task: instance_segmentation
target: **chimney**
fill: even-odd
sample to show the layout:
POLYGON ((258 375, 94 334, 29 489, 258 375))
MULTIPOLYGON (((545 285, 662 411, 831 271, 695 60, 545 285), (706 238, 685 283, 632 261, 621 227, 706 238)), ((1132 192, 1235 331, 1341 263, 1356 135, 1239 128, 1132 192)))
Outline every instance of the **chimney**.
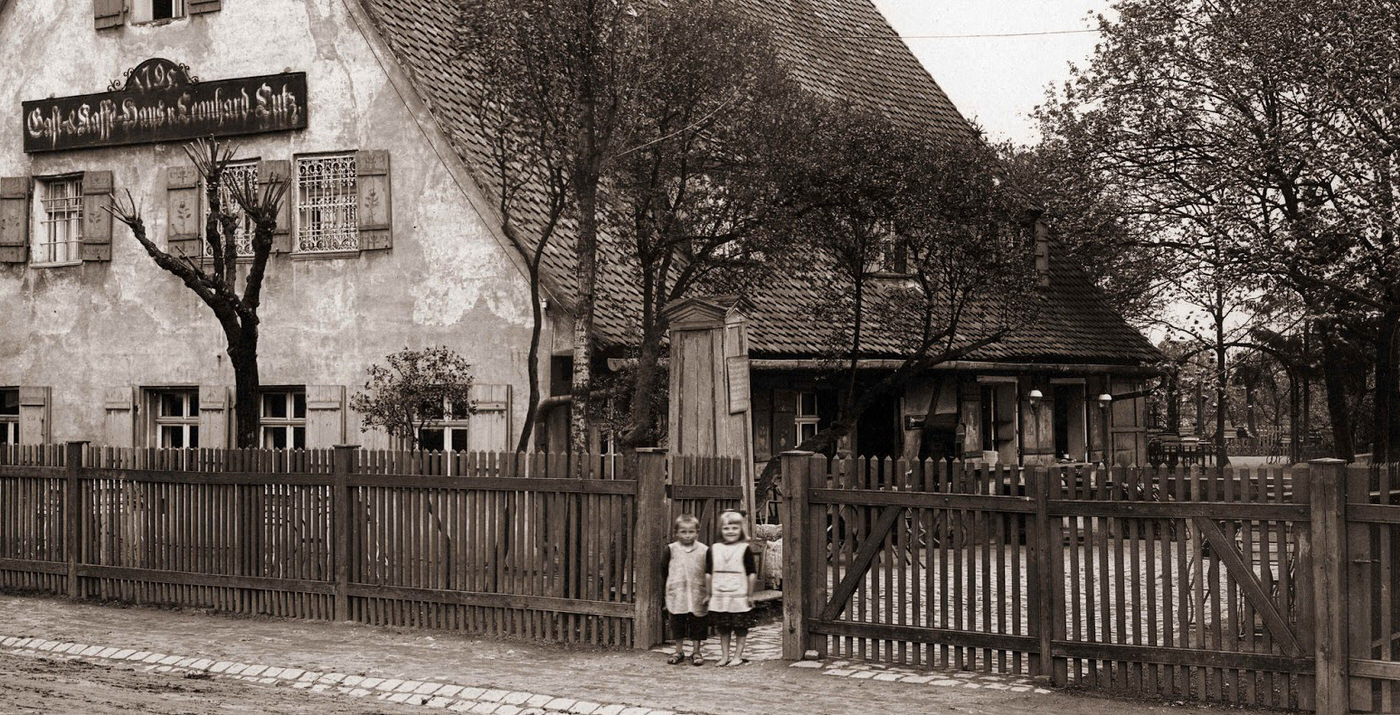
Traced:
POLYGON ((1037 276, 1037 282, 1040 287, 1048 287, 1050 283, 1050 240, 1049 229, 1042 217, 1038 216, 1033 220, 1035 269, 1037 276))

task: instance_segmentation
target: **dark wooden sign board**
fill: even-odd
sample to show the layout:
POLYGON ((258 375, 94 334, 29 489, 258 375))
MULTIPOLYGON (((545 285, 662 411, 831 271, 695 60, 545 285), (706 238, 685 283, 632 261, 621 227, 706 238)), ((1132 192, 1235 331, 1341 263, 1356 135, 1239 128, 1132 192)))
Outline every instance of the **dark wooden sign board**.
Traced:
POLYGON ((211 136, 232 136, 306 129, 308 109, 306 73, 291 73, 203 82, 192 79, 184 67, 159 58, 147 61, 128 72, 124 87, 114 81, 108 92, 22 102, 24 151, 30 153, 191 140, 211 136))

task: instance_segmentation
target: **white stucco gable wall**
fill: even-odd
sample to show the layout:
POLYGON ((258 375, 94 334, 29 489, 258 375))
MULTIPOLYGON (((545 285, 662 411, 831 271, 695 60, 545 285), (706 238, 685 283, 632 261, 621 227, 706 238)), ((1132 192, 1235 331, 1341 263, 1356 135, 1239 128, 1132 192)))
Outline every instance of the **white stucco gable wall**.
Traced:
MULTIPOLYGON (((186 64, 202 81, 292 72, 307 73, 309 127, 304 131, 236 137, 242 158, 285 159, 317 152, 386 150, 392 162, 393 248, 334 258, 273 257, 266 282, 260 352, 263 384, 360 386, 365 366, 402 347, 446 344, 468 357, 479 382, 513 386, 512 432, 521 424, 530 318, 529 289, 517 253, 503 243, 475 187, 367 22, 356 0, 227 0, 218 12, 152 25, 96 30, 90 0, 0 0, 0 104, 12 121, 0 122, 0 176, 38 176, 110 169, 119 194, 129 190, 142 207, 152 238, 163 244, 166 233, 166 167, 187 162, 178 142, 25 155, 19 109, 21 101, 102 92, 127 69, 155 56, 186 64)), ((121 225, 115 227, 111 262, 50 269, 0 264, 0 386, 43 385, 54 388, 52 439, 100 439, 102 395, 122 386, 232 384, 221 333, 211 313, 178 280, 156 267, 121 225)), ((357 419, 350 419, 346 437, 358 439, 357 419)))

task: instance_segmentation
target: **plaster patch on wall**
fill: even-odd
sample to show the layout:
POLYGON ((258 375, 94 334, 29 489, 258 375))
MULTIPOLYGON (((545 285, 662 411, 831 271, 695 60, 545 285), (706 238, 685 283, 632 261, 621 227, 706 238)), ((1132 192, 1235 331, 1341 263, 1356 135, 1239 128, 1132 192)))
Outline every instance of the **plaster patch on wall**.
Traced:
MULTIPOLYGON (((521 301, 512 294, 527 286, 493 239, 486 234, 476 222, 451 222, 440 216, 423 216, 417 229, 420 235, 438 235, 440 239, 422 242, 424 276, 415 287, 413 318, 414 324, 440 326, 457 323, 480 302, 493 314, 514 324, 529 323, 528 300, 521 301)), ((423 198, 428 205, 447 203, 441 191, 435 190, 423 198)))

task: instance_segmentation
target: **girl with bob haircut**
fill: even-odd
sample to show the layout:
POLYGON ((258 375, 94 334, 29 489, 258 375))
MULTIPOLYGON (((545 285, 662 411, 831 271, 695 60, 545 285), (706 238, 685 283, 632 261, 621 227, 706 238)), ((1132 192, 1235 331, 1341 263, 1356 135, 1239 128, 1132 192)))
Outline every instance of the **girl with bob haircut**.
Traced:
POLYGON ((749 662, 743 656, 748 630, 756 624, 753 596, 757 576, 755 559, 749 547, 747 521, 742 512, 730 510, 720 514, 720 530, 721 542, 710 545, 705 562, 706 586, 710 625, 719 632, 721 641, 721 656, 717 666, 738 666, 749 662), (731 637, 735 645, 731 655, 731 637))

